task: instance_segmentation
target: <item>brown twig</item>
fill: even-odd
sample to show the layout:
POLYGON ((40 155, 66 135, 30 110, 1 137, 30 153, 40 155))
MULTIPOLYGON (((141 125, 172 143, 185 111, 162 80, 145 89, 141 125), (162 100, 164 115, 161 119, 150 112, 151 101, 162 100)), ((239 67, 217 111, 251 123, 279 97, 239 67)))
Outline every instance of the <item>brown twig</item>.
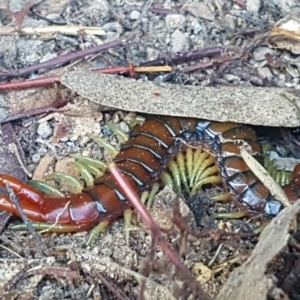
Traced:
POLYGON ((226 62, 233 61, 241 58, 242 56, 242 54, 235 54, 237 55, 229 56, 227 55, 218 59, 205 63, 201 63, 191 66, 189 66, 183 69, 182 71, 183 73, 187 73, 196 71, 200 69, 204 69, 209 67, 222 64, 226 62))
POLYGON ((36 71, 41 71, 41 69, 48 69, 60 66, 73 60, 81 59, 87 56, 119 46, 125 45, 126 40, 117 40, 115 41, 91 48, 73 53, 59 56, 42 63, 40 63, 24 68, 16 70, 9 70, 4 72, 0 72, 0 78, 3 77, 7 78, 8 77, 16 77, 24 75, 36 71))
POLYGON ((69 269, 71 268, 57 267, 45 267, 37 266, 39 267, 34 267, 28 270, 27 269, 27 273, 32 274, 39 274, 45 276, 50 276, 48 275, 55 277, 63 277, 67 279, 80 279, 81 277, 79 272, 69 269))
POLYGON ((7 181, 6 186, 6 188, 8 192, 10 198, 13 203, 17 209, 24 223, 27 227, 28 230, 32 235, 35 240, 37 245, 37 249, 40 251, 41 249, 44 254, 47 254, 47 249, 42 241, 41 237, 37 234, 33 227, 31 222, 27 217, 24 212, 20 204, 19 198, 18 197, 14 192, 9 183, 7 181))
POLYGON ((124 300, 129 300, 129 299, 123 291, 116 286, 111 282, 108 281, 102 274, 97 272, 96 274, 95 272, 96 277, 98 277, 103 285, 107 287, 114 295, 117 299, 124 300))
POLYGON ((55 112, 65 112, 66 110, 67 109, 59 108, 57 107, 61 107, 67 104, 66 100, 65 102, 54 103, 53 105, 49 105, 42 107, 25 111, 12 115, 11 115, 0 120, 0 124, 15 120, 22 119, 20 118, 25 118, 36 115, 44 113, 55 112))
POLYGON ((221 47, 207 47, 209 48, 198 49, 176 54, 168 58, 164 57, 142 63, 140 66, 153 66, 157 65, 174 64, 199 59, 206 57, 210 57, 219 56, 223 50, 223 48, 221 47))
POLYGON ((37 115, 45 113, 54 112, 62 112, 67 111, 60 108, 68 103, 69 102, 65 101, 63 102, 55 103, 51 105, 47 105, 43 107, 35 108, 37 109, 32 109, 25 111, 23 111, 17 114, 12 115, 0 120, 0 124, 6 123, 7 122, 14 121, 19 119, 26 118, 37 115))
MULTIPOLYGON (((131 75, 132 78, 135 73, 160 72, 171 72, 173 69, 169 66, 147 66, 135 67, 129 63, 129 66, 122 66, 112 67, 100 69, 93 70, 97 73, 106 74, 123 74, 127 73, 131 75)), ((15 82, 0 84, 0 90, 11 90, 37 87, 46 86, 57 83, 60 83, 60 76, 55 76, 51 77, 48 77, 18 82, 15 82)))
POLYGON ((176 254, 169 246, 165 239, 162 236, 161 231, 159 227, 145 207, 136 193, 130 186, 117 167, 114 163, 110 163, 109 170, 113 176, 117 181, 129 202, 131 203, 140 215, 147 227, 151 230, 152 236, 156 239, 158 244, 162 249, 165 254, 174 265, 178 271, 190 284, 193 288, 195 293, 203 300, 211 300, 212 298, 201 288, 187 268, 184 265, 180 259, 176 254))

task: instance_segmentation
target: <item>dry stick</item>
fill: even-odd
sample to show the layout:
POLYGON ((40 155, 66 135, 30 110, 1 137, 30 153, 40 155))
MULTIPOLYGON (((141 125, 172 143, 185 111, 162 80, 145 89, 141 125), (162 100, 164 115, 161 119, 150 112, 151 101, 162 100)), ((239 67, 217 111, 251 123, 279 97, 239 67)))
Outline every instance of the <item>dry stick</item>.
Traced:
POLYGON ((224 49, 225 48, 219 47, 207 47, 209 48, 204 48, 200 49, 192 50, 185 52, 175 54, 168 58, 164 57, 158 58, 154 60, 148 61, 141 64, 139 65, 142 66, 165 65, 166 64, 175 64, 184 62, 208 57, 219 56, 224 49))
POLYGON ((290 207, 291 203, 289 202, 288 198, 278 183, 272 178, 268 172, 262 165, 258 163, 256 159, 251 155, 247 149, 247 145, 243 145, 245 146, 241 146, 240 152, 243 159, 249 167, 251 170, 270 192, 272 195, 286 207, 290 207))
POLYGON ((54 26, 32 27, 23 27, 17 28, 13 26, 8 26, 4 27, 0 27, 0 35, 9 35, 16 34, 29 36, 27 35, 34 35, 34 36, 38 35, 49 34, 53 35, 56 34, 69 35, 73 35, 77 36, 81 32, 83 32, 87 34, 92 35, 106 36, 106 32, 102 29, 99 27, 74 26, 54 26))
POLYGON ((144 223, 148 226, 151 231, 153 236, 157 239, 157 242, 163 250, 165 254, 174 265, 180 273, 186 275, 186 280, 196 284, 198 291, 201 295, 201 300, 213 300, 207 293, 206 294, 190 273, 188 269, 184 266, 179 257, 172 250, 161 234, 160 228, 155 222, 147 210, 145 206, 141 203, 140 199, 134 190, 130 186, 117 167, 113 162, 109 166, 109 170, 113 176, 117 181, 129 201, 134 207, 141 216, 144 223))
POLYGON ((20 201, 18 197, 14 192, 9 183, 8 181, 6 184, 6 188, 9 194, 9 196, 11 200, 15 206, 19 213, 24 223, 27 227, 28 230, 32 235, 35 240, 38 247, 37 248, 40 252, 46 254, 46 256, 48 251, 47 249, 42 241, 41 237, 36 232, 33 227, 31 222, 27 217, 24 212, 20 204, 20 201))
MULTIPOLYGON (((12 82, 0 84, 0 90, 11 90, 27 88, 34 88, 51 85, 51 84, 60 83, 60 76, 49 77, 41 78, 30 80, 18 82, 12 82)), ((133 73, 137 73, 160 72, 170 72, 174 69, 170 66, 167 65, 163 66, 149 66, 133 67, 132 70, 133 73)), ((100 69, 93 70, 97 73, 106 74, 121 74, 131 72, 130 67, 126 66, 119 66, 117 67, 112 67, 100 69)))
MULTIPOLYGON (((149 283, 159 290, 159 291, 165 295, 167 299, 173 300, 177 300, 176 299, 172 294, 165 286, 160 284, 154 280, 141 274, 137 272, 122 266, 112 261, 110 261, 105 264, 112 269, 112 271, 116 270, 119 272, 121 272, 129 275, 133 277, 139 283, 143 281, 149 283)), ((96 277, 97 275, 99 273, 96 273, 96 277)))
MULTIPOLYGON (((143 63, 138 67, 134 67, 133 71, 137 73, 142 72, 171 72, 173 67, 167 66, 163 66, 169 63, 174 64, 192 60, 199 59, 206 57, 211 57, 215 56, 220 55, 223 50, 223 47, 210 47, 208 48, 198 49, 176 54, 168 58, 163 57, 143 63), (156 66, 161 66, 163 67, 158 67, 156 66)), ((56 83, 60 83, 60 76, 54 76, 52 77, 41 78, 19 82, 0 84, 0 91, 3 90, 21 89, 24 88, 37 87, 54 84, 56 83)), ((129 67, 119 66, 121 67, 104 68, 106 69, 95 70, 95 72, 100 73, 110 74, 125 73, 129 71, 129 67)), ((198 68, 205 69, 203 68, 209 67, 215 64, 215 62, 208 62, 210 63, 202 64, 198 65, 198 68)), ((36 66, 38 67, 42 64, 38 64, 36 66)), ((52 64, 56 64, 54 63, 52 59, 52 64)), ((56 60, 61 57, 57 57, 56 60)))
POLYGON ((3 77, 16 77, 20 76, 36 71, 43 69, 41 68, 46 68, 57 67, 68 62, 72 60, 76 60, 84 58, 86 56, 94 54, 103 51, 107 50, 111 48, 124 45, 126 42, 125 38, 124 40, 118 40, 98 46, 94 47, 84 50, 75 52, 70 54, 62 55, 53 59, 48 60, 48 61, 27 67, 22 69, 16 70, 9 70, 5 72, 0 72, 0 78, 3 77))
POLYGON ((114 295, 117 299, 126 300, 130 300, 130 298, 128 298, 124 292, 111 282, 110 282, 100 273, 96 273, 96 276, 100 279, 101 283, 109 289, 114 295))
POLYGON ((66 102, 58 103, 59 104, 55 103, 53 105, 49 105, 35 109, 32 109, 27 111, 23 111, 19 113, 12 115, 9 116, 2 119, 0 119, 0 124, 3 123, 15 120, 32 116, 44 113, 55 112, 60 112, 62 113, 67 111, 66 109, 62 108, 57 108, 57 107, 66 105, 67 104, 67 100, 66 102))
POLYGON ((56 83, 60 83, 60 78, 59 76, 56 76, 52 77, 40 78, 36 79, 19 82, 13 82, 5 83, 0 85, 0 91, 3 90, 9 90, 18 89, 31 88, 35 87, 36 88, 41 86, 50 85, 56 83))
POLYGON ((228 56, 224 56, 216 60, 213 60, 209 62, 205 63, 201 63, 191 66, 185 67, 182 71, 183 73, 187 73, 197 71, 197 70, 207 68, 213 66, 222 64, 226 62, 233 61, 241 58, 242 57, 242 53, 238 54, 236 54, 232 56, 226 55, 228 56))

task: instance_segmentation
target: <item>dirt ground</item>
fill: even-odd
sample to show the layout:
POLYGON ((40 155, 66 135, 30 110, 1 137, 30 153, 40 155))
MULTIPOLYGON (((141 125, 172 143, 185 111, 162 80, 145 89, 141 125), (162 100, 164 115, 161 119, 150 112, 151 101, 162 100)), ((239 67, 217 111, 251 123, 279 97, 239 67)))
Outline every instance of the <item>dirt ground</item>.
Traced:
MULTIPOLYGON (((37 1, 5 0, 0 2, 0 84, 57 75, 66 70, 73 70, 83 66, 96 69, 121 67, 121 73, 157 83, 170 83, 179 85, 299 88, 300 48, 300 6, 296 0, 282 1, 224 1, 220 0, 196 1, 139 1, 103 0, 87 1, 53 0, 37 1), (80 52, 113 43, 99 52, 80 52), (153 72, 136 67, 160 67, 153 72)), ((158 194, 150 211, 158 225, 162 227, 161 237, 155 235, 134 215, 127 242, 124 233, 124 222, 121 218, 104 232, 88 247, 83 246, 90 233, 62 234, 42 233, 34 236, 26 231, 16 232, 7 229, 7 224, 19 224, 21 220, 4 213, 0 214, 0 294, 3 299, 241 299, 241 294, 226 296, 219 291, 227 284, 237 288, 228 278, 233 272, 251 264, 253 249, 268 249, 270 240, 266 238, 266 247, 258 246, 258 236, 253 233, 265 220, 260 217, 231 220, 216 220, 213 214, 239 210, 232 203, 214 204, 210 194, 222 191, 219 187, 200 192, 193 198, 178 199, 175 193, 166 187, 158 194), (173 264, 160 240, 166 241, 172 252, 185 266, 173 264)), ((33 179, 42 180, 54 171, 75 172, 69 165, 71 153, 79 153, 105 161, 107 153, 90 139, 89 135, 101 135, 117 148, 120 143, 105 124, 111 120, 126 132, 130 132, 129 123, 135 116, 133 107, 127 107, 122 111, 106 110, 56 83, 47 86, 24 89, 1 88, 0 101, 1 138, 0 157, 0 173, 9 174, 25 182, 33 174, 33 179)), ((262 278, 267 280, 260 298, 256 298, 258 291, 246 291, 251 299, 300 299, 298 267, 299 263, 299 233, 296 229, 289 241, 274 238, 269 257, 262 259, 260 269, 262 278)), ((299 143, 276 148, 280 155, 299 159, 299 143)), ((287 238, 287 233, 281 228, 279 234, 287 238)), ((275 140, 281 146, 286 142, 275 140)), ((126 97, 120 90, 120 97, 126 97)))

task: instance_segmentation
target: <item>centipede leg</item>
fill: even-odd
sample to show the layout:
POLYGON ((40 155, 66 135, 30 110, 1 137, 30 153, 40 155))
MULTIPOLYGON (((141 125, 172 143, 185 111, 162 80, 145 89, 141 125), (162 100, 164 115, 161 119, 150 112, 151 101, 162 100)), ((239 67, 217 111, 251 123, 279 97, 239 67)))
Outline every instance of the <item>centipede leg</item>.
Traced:
POLYGON ((127 209, 127 211, 126 209, 123 215, 124 217, 124 229, 125 239, 128 244, 129 238, 129 231, 130 233, 129 229, 131 224, 131 220, 133 211, 131 209, 127 209))
POLYGON ((238 219, 249 216, 249 214, 245 211, 241 211, 243 210, 235 212, 221 213, 215 213, 215 218, 218 219, 238 219))
MULTIPOLYGON (((39 231, 52 232, 61 233, 76 232, 80 230, 82 230, 82 226, 74 224, 73 225, 61 224, 56 224, 44 222, 32 222, 32 225, 35 230, 39 231)), ((23 231, 27 230, 27 228, 26 224, 15 224, 17 225, 12 225, 8 227, 9 230, 16 231, 23 231)))
POLYGON ((109 220, 106 220, 101 222, 95 227, 94 227, 90 233, 88 238, 85 244, 85 246, 89 246, 100 233, 102 232, 109 226, 110 222, 109 220))
MULTIPOLYGON (((141 196, 141 202, 146 205, 148 209, 152 206, 154 199, 159 190, 160 187, 158 183, 154 183, 150 191, 144 191, 141 196)), ((123 215, 124 219, 124 223, 125 239, 127 243, 129 240, 129 230, 131 223, 133 211, 132 209, 126 209, 123 215)), ((140 217, 138 214, 137 219, 139 221, 140 221, 140 217)))
POLYGON ((231 200, 231 195, 227 192, 225 193, 220 193, 216 195, 210 197, 211 200, 215 202, 227 202, 231 200))

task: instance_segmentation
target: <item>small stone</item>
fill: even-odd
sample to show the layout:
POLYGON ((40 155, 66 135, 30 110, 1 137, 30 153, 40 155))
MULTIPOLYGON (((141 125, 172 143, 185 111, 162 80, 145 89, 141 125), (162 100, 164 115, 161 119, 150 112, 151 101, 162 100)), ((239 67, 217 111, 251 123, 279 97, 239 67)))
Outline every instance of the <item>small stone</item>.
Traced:
POLYGON ((104 119, 105 123, 111 120, 112 117, 111 114, 107 113, 104 114, 104 119))
POLYGON ((253 58, 257 61, 262 61, 266 59, 265 56, 267 54, 269 54, 274 55, 275 53, 276 52, 272 49, 267 47, 260 47, 256 48, 253 52, 253 58))
POLYGON ((65 143, 66 142, 70 139, 68 138, 70 137, 66 136, 58 140, 65 143))
POLYGON ((130 129, 129 125, 125 122, 123 121, 122 120, 119 124, 119 126, 120 130, 121 130, 126 133, 129 133, 130 129))
POLYGON ((34 172, 36 168, 36 164, 32 163, 28 165, 27 164, 26 168, 28 172, 33 173, 34 172))
POLYGON ((171 36, 171 43, 172 49, 171 49, 173 53, 176 53, 184 51, 188 48, 188 40, 185 34, 178 29, 174 31, 171 36))
POLYGON ((82 140, 80 141, 80 145, 82 146, 88 143, 90 139, 88 136, 86 136, 82 137, 82 140))
POLYGON ((153 60, 158 58, 160 53, 159 52, 158 50, 150 47, 147 47, 146 49, 147 57, 146 55, 148 61, 149 60, 153 60))
POLYGON ((270 0, 268 4, 271 8, 271 6, 275 6, 276 8, 281 10, 283 14, 287 14, 287 13, 291 12, 291 8, 292 8, 297 5, 295 0, 270 0))
POLYGON ((236 28, 236 21, 235 23, 236 17, 230 14, 226 14, 223 19, 223 23, 225 28, 234 29, 236 28))
POLYGON ((72 142, 76 142, 78 139, 78 135, 74 135, 72 136, 68 139, 72 142))
POLYGON ((165 20, 167 29, 170 30, 174 30, 180 28, 182 28, 184 26, 186 19, 183 15, 179 14, 171 14, 167 15, 165 20))
POLYGON ((206 4, 202 3, 199 3, 194 2, 186 4, 182 8, 183 10, 188 12, 194 16, 198 18, 204 19, 210 21, 214 21, 215 17, 213 13, 212 13, 210 9, 206 4))
POLYGON ((267 78, 270 81, 272 81, 273 75, 269 68, 267 67, 261 67, 263 68, 259 68, 257 71, 259 75, 263 78, 267 78))
POLYGON ((40 156, 45 156, 47 153, 48 152, 46 148, 44 147, 42 147, 38 149, 38 152, 40 156))
POLYGON ((136 10, 135 10, 131 12, 129 16, 130 20, 134 20, 132 21, 137 20, 138 20, 140 16, 140 12, 136 10))
POLYGON ((37 131, 38 135, 39 135, 44 139, 45 139, 51 136, 53 131, 49 123, 48 122, 44 122, 40 124, 39 125, 37 131))
POLYGON ((262 2, 261 4, 261 0, 247 0, 246 3, 246 10, 252 13, 258 13, 261 8, 262 2))
POLYGON ((114 124, 118 124, 120 121, 120 120, 124 118, 124 113, 122 111, 118 111, 114 113, 112 117, 112 120, 114 124))
POLYGON ((39 153, 34 153, 36 154, 33 154, 31 158, 33 163, 38 163, 39 162, 41 157, 39 153))

